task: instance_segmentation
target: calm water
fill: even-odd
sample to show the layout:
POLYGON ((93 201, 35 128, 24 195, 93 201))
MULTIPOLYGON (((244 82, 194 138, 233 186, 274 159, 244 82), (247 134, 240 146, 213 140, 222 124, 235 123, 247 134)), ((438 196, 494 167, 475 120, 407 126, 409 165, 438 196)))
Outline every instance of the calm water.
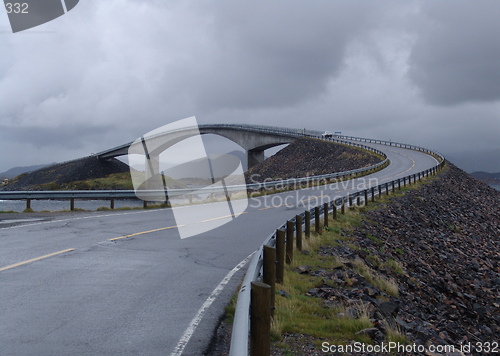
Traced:
MULTIPOLYGON (((70 210, 70 200, 31 200, 31 208, 35 211, 47 210, 51 211, 70 210)), ((110 200, 87 200, 83 201, 75 200, 75 208, 79 208, 87 210, 96 210, 100 207, 110 207, 110 200)), ((26 200, 0 200, 0 211, 9 211, 22 212, 26 207, 26 200)), ((132 208, 137 207, 142 207, 144 203, 140 200, 134 200, 130 199, 122 200, 115 199, 115 208, 125 207, 127 206, 132 208)))
POLYGON ((489 185, 495 189, 500 191, 500 185, 497 185, 491 184, 489 185))

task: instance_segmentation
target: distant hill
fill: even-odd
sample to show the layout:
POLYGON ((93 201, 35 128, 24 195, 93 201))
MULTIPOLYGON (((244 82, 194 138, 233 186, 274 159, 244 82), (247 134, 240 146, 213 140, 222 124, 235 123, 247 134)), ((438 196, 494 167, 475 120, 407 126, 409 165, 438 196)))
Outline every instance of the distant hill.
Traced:
POLYGON ((106 177, 111 174, 120 173, 129 173, 129 169, 128 165, 115 159, 108 161, 100 161, 93 157, 87 157, 60 164, 51 165, 26 173, 17 176, 2 189, 7 190, 46 190, 63 189, 67 187, 69 183, 73 182, 106 177))
POLYGON ((269 158, 253 167, 245 173, 245 178, 248 183, 262 182, 268 179, 275 180, 319 175, 345 171, 370 166, 381 161, 381 158, 370 152, 344 145, 315 139, 298 139, 269 158))
POLYGON ((473 177, 484 182, 484 183, 491 184, 500 184, 500 172, 495 173, 491 173, 482 171, 476 171, 478 172, 474 172, 470 173, 473 177))
MULTIPOLYGON (((174 179, 184 181, 184 178, 192 178, 204 180, 212 178, 209 168, 208 158, 202 158, 174 166, 164 171, 165 175, 174 179)), ((226 154, 210 155, 210 161, 215 178, 229 175, 236 170, 241 161, 242 168, 245 169, 246 163, 246 155, 240 151, 232 151, 226 154)))
POLYGON ((21 166, 12 168, 5 172, 1 173, 0 174, 0 179, 10 179, 14 178, 19 175, 24 173, 34 171, 54 164, 56 163, 52 163, 48 164, 37 165, 27 166, 21 166))

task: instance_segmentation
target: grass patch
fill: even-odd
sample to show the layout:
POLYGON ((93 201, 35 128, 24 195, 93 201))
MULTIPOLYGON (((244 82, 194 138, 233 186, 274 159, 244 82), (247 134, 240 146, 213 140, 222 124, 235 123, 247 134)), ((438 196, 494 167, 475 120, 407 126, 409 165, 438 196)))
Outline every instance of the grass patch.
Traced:
POLYGON ((364 277, 368 283, 382 290, 391 296, 398 297, 399 293, 398 291, 398 287, 395 281, 391 279, 375 274, 362 260, 356 259, 353 263, 355 267, 355 271, 364 277))
POLYGON ((132 208, 128 206, 123 206, 125 207, 115 208, 115 210, 123 211, 128 210, 132 210, 132 208))
POLYGON ((6 211, 0 211, 0 213, 8 213, 6 214, 11 213, 16 213, 14 211, 10 210, 6 211))
POLYGON ((393 271, 396 273, 401 274, 403 274, 404 273, 402 268, 400 264, 398 262, 391 258, 389 258, 387 262, 384 263, 384 265, 388 267, 393 271))
MULTIPOLYGON (((303 250, 308 250, 307 255, 295 250, 293 264, 285 266, 284 283, 275 285, 277 290, 281 289, 287 292, 291 297, 287 298, 276 295, 276 304, 275 317, 271 325, 272 338, 276 347, 288 348, 286 341, 279 336, 284 333, 299 333, 309 335, 315 339, 314 343, 319 349, 323 338, 334 340, 337 345, 349 343, 353 340, 369 344, 373 342, 367 335, 356 335, 358 331, 372 326, 361 304, 357 306, 350 305, 349 309, 358 308, 358 318, 354 318, 343 312, 347 309, 344 305, 327 305, 323 299, 305 295, 310 289, 319 287, 326 283, 334 287, 337 282, 308 274, 300 274, 293 271, 296 267, 305 265, 310 266, 312 271, 323 269, 329 271, 347 268, 341 258, 330 255, 326 256, 320 255, 320 247, 325 246, 337 247, 344 244, 354 250, 362 250, 355 244, 354 237, 350 236, 355 229, 362 226, 362 221, 367 219, 362 212, 380 209, 385 209, 394 197, 402 196, 407 192, 418 188, 425 184, 429 184, 438 177, 429 177, 424 180, 408 185, 387 195, 383 194, 377 197, 375 203, 369 202, 369 205, 345 210, 345 215, 338 211, 336 220, 329 218, 329 227, 324 228, 320 234, 312 233, 310 239, 303 238, 303 250)), ((391 296, 398 297, 398 286, 394 280, 383 275, 379 275, 373 268, 386 268, 398 274, 406 274, 400 264, 393 258, 388 258, 384 263, 378 256, 370 255, 369 250, 364 249, 367 254, 365 258, 366 262, 359 258, 350 261, 353 270, 364 277, 367 282, 391 296)), ((410 342, 396 325, 390 325, 386 323, 386 342, 395 342, 406 343, 410 342)), ((383 241, 375 236, 369 234, 365 236, 383 249, 383 241)), ((403 255, 403 250, 396 248, 395 255, 403 255)), ((348 278, 343 278, 346 283, 345 288, 350 288, 348 278)))

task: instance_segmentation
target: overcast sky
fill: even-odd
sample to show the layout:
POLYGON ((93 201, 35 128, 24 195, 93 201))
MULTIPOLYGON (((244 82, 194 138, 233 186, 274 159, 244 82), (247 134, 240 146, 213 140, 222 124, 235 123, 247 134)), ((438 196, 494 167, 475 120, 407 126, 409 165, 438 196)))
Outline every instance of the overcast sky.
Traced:
POLYGON ((62 17, 30 30, 12 35, 6 12, 0 11, 0 173, 12 167, 69 160, 131 141, 149 131, 174 121, 193 116, 201 123, 250 123, 334 131, 340 131, 344 134, 416 144, 440 151, 466 170, 500 171, 500 2, 494 0, 472 1, 313 1, 253 1, 81 0, 77 7, 62 17))

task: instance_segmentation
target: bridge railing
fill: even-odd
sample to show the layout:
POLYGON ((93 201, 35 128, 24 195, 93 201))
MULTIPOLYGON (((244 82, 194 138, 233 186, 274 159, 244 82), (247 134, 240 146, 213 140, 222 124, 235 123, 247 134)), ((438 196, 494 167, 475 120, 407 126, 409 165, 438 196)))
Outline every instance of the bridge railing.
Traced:
MULTIPOLYGON (((287 186, 299 186, 316 182, 326 182, 335 179, 341 179, 373 170, 387 163, 387 156, 381 151, 371 147, 358 143, 342 139, 335 138, 331 138, 330 141, 364 149, 376 153, 386 158, 383 161, 367 167, 341 172, 306 177, 285 179, 272 181, 251 183, 244 185, 230 185, 223 187, 218 186, 214 187, 210 186, 201 188, 169 189, 161 190, 141 190, 141 197, 156 197, 162 194, 169 198, 184 196, 192 194, 212 194, 226 192, 241 191, 245 189, 252 191, 266 189, 275 189, 287 186)), ((113 199, 136 198, 135 190, 76 190, 74 191, 0 191, 0 200, 26 200, 28 209, 30 206, 30 200, 57 199, 71 199, 71 208, 74 207, 74 199, 113 199)), ((246 125, 222 125, 210 125, 210 127, 219 126, 223 127, 228 126, 234 127, 246 125)), ((317 136, 310 135, 309 137, 317 138, 317 136)), ((270 130, 268 126, 262 129, 270 130)), ((253 128, 260 129, 262 128, 251 126, 253 128)), ((304 134, 297 133, 297 135, 306 135, 304 134)))
MULTIPOLYGON (((251 296, 251 286, 252 282, 261 281, 264 273, 263 268, 264 258, 263 254, 264 246, 267 245, 274 247, 276 244, 276 230, 265 239, 264 243, 259 248, 254 255, 251 260, 238 295, 233 324, 230 351, 230 356, 248 356, 249 346, 249 341, 251 296)), ((394 146, 394 145, 427 153, 438 157, 440 161, 436 165, 431 168, 406 177, 400 178, 376 187, 369 187, 363 190, 334 199, 327 204, 328 209, 337 209, 347 202, 351 202, 353 197, 358 201, 363 200, 366 205, 368 198, 375 199, 375 197, 383 193, 389 194, 389 188, 391 185, 393 192, 396 186, 400 189, 402 182, 406 186, 407 182, 410 184, 424 177, 437 173, 444 165, 446 161, 443 155, 437 152, 433 151, 417 146, 403 144, 380 140, 371 140, 371 143, 375 143, 394 146)), ((370 142, 370 140, 345 136, 335 136, 337 137, 329 139, 333 141, 340 140, 350 140, 361 141, 370 142)), ((317 207, 322 215, 325 213, 323 204, 317 207)), ((285 222, 276 229, 279 230, 284 229, 287 223, 285 222)), ((313 217, 314 215, 316 207, 308 211, 313 217)), ((305 218, 305 212, 299 215, 305 218)), ((294 217, 289 221, 296 221, 294 217)))

